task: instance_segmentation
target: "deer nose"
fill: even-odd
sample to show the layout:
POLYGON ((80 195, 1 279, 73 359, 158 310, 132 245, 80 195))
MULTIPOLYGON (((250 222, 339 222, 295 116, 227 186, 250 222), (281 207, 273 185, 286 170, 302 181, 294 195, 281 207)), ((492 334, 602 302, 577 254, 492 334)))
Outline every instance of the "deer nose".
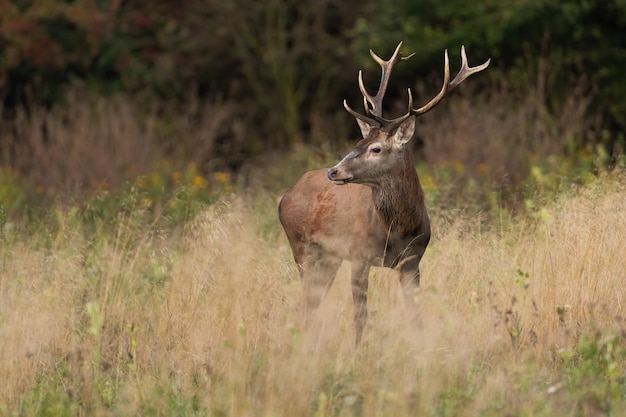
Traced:
POLYGON ((330 168, 327 173, 327 176, 329 180, 334 181, 337 175, 338 169, 333 167, 334 168, 330 168))

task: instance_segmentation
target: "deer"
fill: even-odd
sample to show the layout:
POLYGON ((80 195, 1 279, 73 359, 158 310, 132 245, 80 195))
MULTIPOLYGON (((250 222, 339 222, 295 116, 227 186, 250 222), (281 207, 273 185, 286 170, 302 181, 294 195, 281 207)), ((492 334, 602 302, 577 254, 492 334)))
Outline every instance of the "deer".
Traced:
POLYGON ((411 58, 415 53, 402 57, 400 42, 389 60, 385 61, 370 49, 370 56, 381 66, 381 77, 377 93, 373 96, 365 89, 362 70, 358 75, 358 85, 363 98, 365 115, 358 113, 343 100, 344 109, 356 119, 362 138, 351 151, 333 167, 306 172, 279 200, 278 214, 299 271, 303 285, 305 324, 319 306, 330 288, 343 261, 349 261, 351 265, 351 284, 354 309, 355 343, 360 344, 368 316, 367 301, 369 271, 372 266, 381 266, 397 270, 405 304, 413 311, 417 312, 416 293, 420 284, 420 262, 429 243, 431 231, 424 193, 416 170, 413 156, 407 145, 414 135, 416 118, 434 108, 446 95, 470 76, 488 67, 490 59, 476 67, 469 67, 464 46, 461 47, 461 69, 451 82, 447 49, 444 54, 444 73, 443 86, 437 95, 422 107, 413 108, 412 89, 408 88, 408 112, 394 119, 383 118, 383 101, 393 68, 397 63, 411 58))

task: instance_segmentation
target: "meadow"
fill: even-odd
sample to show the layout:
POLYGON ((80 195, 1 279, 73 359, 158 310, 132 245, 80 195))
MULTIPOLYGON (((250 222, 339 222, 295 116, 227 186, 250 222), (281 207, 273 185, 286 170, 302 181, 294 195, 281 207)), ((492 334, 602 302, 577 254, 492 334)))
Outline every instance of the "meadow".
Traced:
POLYGON ((369 297, 370 318, 361 347, 353 346, 352 310, 347 263, 342 268, 311 329, 304 329, 299 275, 275 214, 277 194, 232 190, 198 206, 182 227, 171 226, 172 211, 151 208, 137 185, 106 202, 102 196, 71 204, 54 206, 34 224, 14 222, 4 215, 0 230, 0 414, 10 416, 132 415, 273 416, 565 416, 620 415, 626 411, 626 290, 623 284, 626 274, 626 172, 620 167, 601 173, 586 184, 537 199, 535 211, 515 216, 503 208, 497 215, 440 204, 432 198, 433 240, 422 261, 422 286, 417 296, 422 313, 419 322, 408 320, 394 271, 378 268, 372 270, 369 297))
MULTIPOLYGON (((408 319, 394 272, 380 267, 370 271, 369 320, 362 345, 355 348, 348 264, 343 265, 311 328, 303 328, 302 284, 277 217, 276 200, 304 170, 333 165, 351 146, 327 140, 320 146, 303 145, 248 161, 234 174, 204 165, 216 148, 220 123, 228 117, 228 107, 190 102, 184 111, 165 118, 157 108, 144 108, 123 95, 107 98, 70 91, 65 105, 49 109, 33 107, 0 126, 0 143, 11 144, 0 167, 0 415, 14 416, 450 416, 561 416, 620 415, 626 411, 626 314, 624 305, 626 269, 626 164, 619 158, 612 162, 600 143, 583 147, 578 143, 589 131, 582 121, 586 102, 578 92, 558 111, 535 105, 533 93, 521 98, 496 89, 483 92, 467 90, 418 122, 424 147, 415 151, 433 225, 433 239, 421 263, 422 286, 417 296, 421 314, 419 321, 408 319)), ((314 128, 324 133, 325 123, 314 128)))
POLYGON ((469 7, 459 1, 227 1, 143 2, 50 0, 1 2, 0 26, 0 416, 256 416, 263 417, 432 416, 626 416, 626 162, 624 54, 625 0, 475 2, 469 7), (385 58, 403 38, 403 54, 418 53, 395 73, 385 105, 386 117, 406 112, 406 87, 421 104, 438 93, 445 48, 449 49, 453 74, 459 66, 459 46, 466 45, 472 66, 491 58, 491 65, 417 122, 417 133, 411 143, 432 221, 432 240, 421 263, 422 285, 416 296, 420 319, 408 318, 394 270, 372 268, 368 297, 369 320, 362 345, 355 346, 349 264, 345 264, 309 328, 304 326, 301 281, 277 216, 277 199, 305 170, 332 166, 356 144, 357 126, 341 104, 344 99, 356 106, 361 100, 357 78, 361 67, 368 90, 379 76, 379 66, 366 54, 369 47, 385 58))

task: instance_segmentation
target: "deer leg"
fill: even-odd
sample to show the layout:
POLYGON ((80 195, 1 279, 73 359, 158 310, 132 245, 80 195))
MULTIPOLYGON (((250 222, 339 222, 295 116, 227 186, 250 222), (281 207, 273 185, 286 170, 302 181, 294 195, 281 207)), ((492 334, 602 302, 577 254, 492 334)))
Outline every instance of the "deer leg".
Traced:
POLYGON ((341 263, 341 259, 327 254, 320 248, 316 248, 309 255, 301 268, 301 277, 303 281, 305 304, 305 323, 308 324, 310 317, 318 308, 333 282, 337 271, 341 263))
POLYGON ((416 297, 420 282, 419 257, 412 257, 414 258, 409 258, 401 264, 400 271, 400 281, 405 304, 412 318, 415 319, 419 317, 419 312, 416 297))
POLYGON ((363 263, 359 264, 353 263, 352 266, 351 277, 352 291, 354 306, 354 318, 356 333, 356 345, 359 345, 361 340, 364 327, 366 323, 368 314, 367 309, 367 295, 368 287, 369 263, 363 263))
POLYGON ((405 301, 409 305, 413 305, 417 303, 415 299, 416 293, 419 288, 420 274, 419 268, 415 269, 417 270, 412 271, 400 272, 400 280, 403 294, 405 301))

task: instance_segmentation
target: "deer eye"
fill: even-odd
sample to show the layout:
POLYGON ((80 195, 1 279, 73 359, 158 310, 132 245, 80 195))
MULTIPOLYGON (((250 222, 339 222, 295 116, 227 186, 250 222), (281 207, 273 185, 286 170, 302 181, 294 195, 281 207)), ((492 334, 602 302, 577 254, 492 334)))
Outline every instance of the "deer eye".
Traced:
POLYGON ((380 153, 381 151, 381 150, 380 146, 375 146, 371 148, 370 151, 374 153, 380 153))

